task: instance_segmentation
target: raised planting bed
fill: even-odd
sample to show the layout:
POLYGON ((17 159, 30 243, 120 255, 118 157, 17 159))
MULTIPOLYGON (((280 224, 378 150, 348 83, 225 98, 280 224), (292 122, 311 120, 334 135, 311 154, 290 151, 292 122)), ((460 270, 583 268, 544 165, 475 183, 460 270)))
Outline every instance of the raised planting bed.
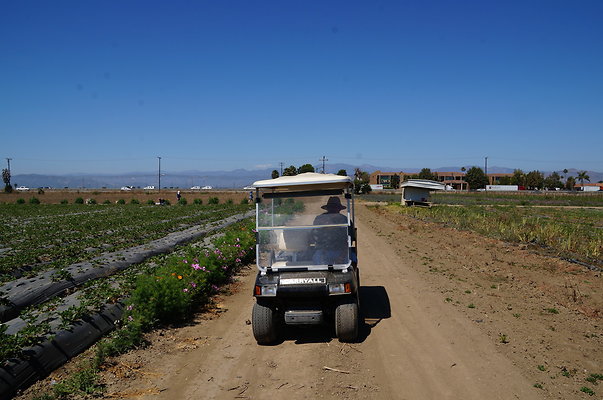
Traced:
POLYGON ((141 244, 164 237, 167 233, 180 231, 185 228, 220 220, 226 217, 249 210, 249 206, 224 204, 220 205, 157 206, 137 205, 53 205, 25 206, 0 204, 0 217, 3 222, 0 226, 0 280, 5 282, 21 276, 34 276, 41 271, 62 268, 81 261, 89 260, 108 251, 115 251, 141 244))
POLYGON ((251 224, 243 225, 237 222, 244 216, 235 216, 213 227, 213 237, 209 237, 188 232, 199 240, 192 245, 180 247, 171 255, 154 256, 151 262, 136 264, 109 277, 90 282, 82 290, 59 299, 54 299, 34 309, 30 307, 23 317, 8 322, 2 335, 4 351, 9 337, 17 337, 29 328, 36 326, 44 326, 44 331, 38 332, 38 342, 33 345, 13 352, 15 356, 4 360, 0 369, 0 398, 9 398, 18 390, 28 386, 88 347, 117 326, 121 326, 121 331, 147 329, 162 321, 174 321, 185 317, 195 305, 204 301, 233 273, 242 265, 252 260, 254 256, 253 245, 254 236, 251 232, 251 224))

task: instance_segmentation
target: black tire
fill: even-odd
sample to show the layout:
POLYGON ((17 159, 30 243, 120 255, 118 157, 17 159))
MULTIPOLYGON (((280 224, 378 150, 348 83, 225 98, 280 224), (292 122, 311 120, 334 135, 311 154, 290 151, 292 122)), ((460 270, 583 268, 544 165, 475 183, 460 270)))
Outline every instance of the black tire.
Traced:
POLYGON ((277 329, 276 310, 270 306, 259 304, 256 302, 253 307, 252 316, 252 327, 254 336, 258 344, 263 345, 273 344, 277 338, 277 329))
POLYGON ((335 329, 336 335, 341 342, 353 342, 357 340, 358 336, 359 315, 358 314, 358 304, 355 302, 348 302, 338 305, 335 311, 335 329))

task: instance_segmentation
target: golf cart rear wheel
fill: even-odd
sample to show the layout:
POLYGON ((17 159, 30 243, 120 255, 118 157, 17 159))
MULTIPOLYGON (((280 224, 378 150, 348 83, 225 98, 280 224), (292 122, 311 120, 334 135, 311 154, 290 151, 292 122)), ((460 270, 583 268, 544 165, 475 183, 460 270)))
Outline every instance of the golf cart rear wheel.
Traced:
POLYGON ((255 303, 253 307, 252 316, 252 327, 254 336, 258 344, 263 345, 271 344, 277 339, 277 329, 276 310, 273 308, 266 305, 255 303))
POLYGON ((356 340, 358 336, 358 326, 359 322, 358 313, 358 306, 357 302, 347 302, 337 306, 335 313, 335 327, 336 335, 341 342, 352 342, 356 340))

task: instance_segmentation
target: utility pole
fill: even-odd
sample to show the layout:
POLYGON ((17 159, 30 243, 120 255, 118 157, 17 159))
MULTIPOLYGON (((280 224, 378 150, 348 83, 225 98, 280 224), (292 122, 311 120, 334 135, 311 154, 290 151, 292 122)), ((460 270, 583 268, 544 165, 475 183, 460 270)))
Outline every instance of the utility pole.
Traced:
POLYGON ((322 174, 326 173, 325 172, 325 161, 328 161, 324 155, 321 160, 320 158, 319 161, 322 161, 322 174))
POLYGON ((278 176, 282 176, 283 172, 283 162, 280 162, 280 175, 278 176))
POLYGON ((487 162, 488 158, 486 155, 485 160, 485 173, 488 183, 486 185, 485 189, 487 192, 487 186, 490 182, 487 171, 487 162))
MULTIPOLYGON (((11 177, 10 162, 13 159, 11 158, 6 158, 8 166, 8 170, 9 178, 11 177)), ((10 178, 8 184, 10 185, 10 178)))
POLYGON ((13 159, 11 158, 6 158, 8 166, 8 172, 9 180, 8 185, 10 185, 11 172, 10 169, 10 161, 13 159))
POLYGON ((161 188, 161 157, 159 156, 157 156, 158 160, 158 192, 160 192, 161 188))

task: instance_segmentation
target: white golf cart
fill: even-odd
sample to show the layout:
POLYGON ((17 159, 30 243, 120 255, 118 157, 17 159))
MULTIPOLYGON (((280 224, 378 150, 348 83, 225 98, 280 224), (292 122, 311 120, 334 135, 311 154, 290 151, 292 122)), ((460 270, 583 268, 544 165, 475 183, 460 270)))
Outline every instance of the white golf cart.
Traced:
POLYGON ((254 290, 256 301, 253 308, 252 326, 255 339, 260 344, 270 344, 278 339, 280 328, 284 325, 310 325, 334 322, 336 335, 341 342, 357 340, 359 320, 359 274, 357 264, 356 239, 354 223, 353 184, 351 177, 328 174, 304 173, 296 176, 285 176, 274 179, 257 181, 252 185, 256 190, 257 265, 258 269, 254 290))

